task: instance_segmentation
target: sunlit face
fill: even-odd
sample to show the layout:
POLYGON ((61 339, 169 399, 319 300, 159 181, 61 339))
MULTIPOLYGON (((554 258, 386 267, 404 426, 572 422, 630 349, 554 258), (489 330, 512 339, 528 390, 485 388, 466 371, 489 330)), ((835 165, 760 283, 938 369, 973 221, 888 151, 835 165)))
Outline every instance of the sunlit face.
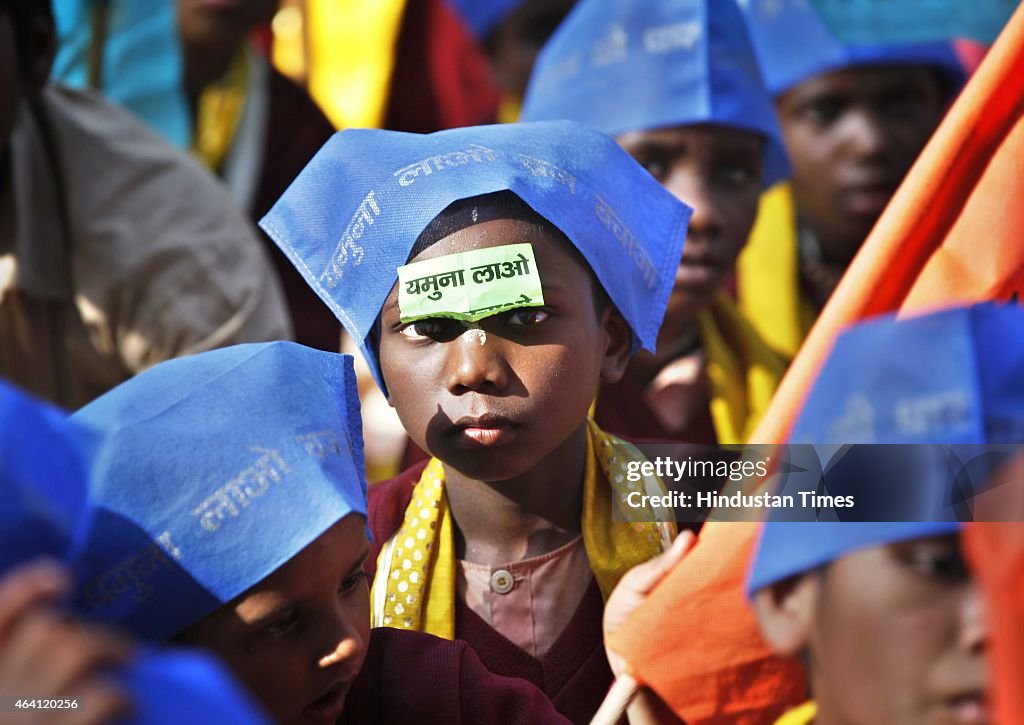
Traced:
POLYGON ((666 327, 670 330, 674 322, 692 323, 697 313, 711 304, 716 293, 730 274, 753 226, 762 187, 764 140, 757 134, 716 125, 704 124, 625 133, 616 137, 619 144, 675 196, 693 208, 682 257, 666 313, 666 327))
POLYGON ((267 578, 187 630, 180 639, 218 654, 278 723, 333 723, 341 715, 350 686, 360 670, 369 644, 370 631, 369 592, 363 565, 370 551, 363 517, 353 514, 342 519, 267 578))
POLYGON ((830 261, 845 264, 851 260, 942 118, 945 103, 943 89, 937 71, 923 66, 872 66, 846 69, 816 76, 799 84, 779 97, 777 106, 793 171, 793 188, 800 217, 818 237, 830 261))
POLYGON ((804 575, 794 591, 806 586, 803 595, 794 594, 788 599, 800 622, 791 653, 807 651, 813 695, 819 706, 818 725, 865 725, 877 723, 928 725, 988 722, 986 662, 987 625, 980 591, 967 571, 954 535, 877 546, 845 555, 818 572, 804 575))
POLYGON ((591 273, 569 242, 552 231, 518 220, 499 219, 480 223, 447 236, 417 255, 415 262, 459 252, 527 242, 532 243, 543 288, 545 306, 516 309, 481 320, 476 331, 455 320, 436 318, 409 324, 401 323, 396 287, 387 298, 381 313, 380 362, 389 397, 412 441, 467 477, 488 481, 504 481, 527 473, 543 463, 584 427, 588 409, 602 380, 620 377, 629 350, 630 330, 609 304, 599 313, 591 273))

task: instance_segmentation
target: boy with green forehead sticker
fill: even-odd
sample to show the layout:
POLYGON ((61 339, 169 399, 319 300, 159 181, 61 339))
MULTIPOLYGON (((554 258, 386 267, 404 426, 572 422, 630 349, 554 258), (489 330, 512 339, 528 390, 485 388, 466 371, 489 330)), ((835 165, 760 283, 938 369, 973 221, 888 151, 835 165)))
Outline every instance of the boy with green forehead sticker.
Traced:
POLYGON ((643 456, 637 449, 601 431, 587 416, 600 383, 618 379, 634 349, 653 348, 680 256, 690 209, 674 198, 608 137, 575 123, 556 122, 457 129, 424 136, 381 131, 341 131, 323 148, 261 223, 355 339, 413 441, 434 458, 370 489, 369 518, 377 570, 370 602, 374 625, 413 629, 468 641, 491 671, 532 681, 573 721, 590 721, 612 680, 600 632, 603 603, 625 571, 666 549, 676 533, 674 524, 645 511, 646 523, 614 523, 613 512, 632 489, 660 490, 661 481, 629 482, 625 467, 643 456))

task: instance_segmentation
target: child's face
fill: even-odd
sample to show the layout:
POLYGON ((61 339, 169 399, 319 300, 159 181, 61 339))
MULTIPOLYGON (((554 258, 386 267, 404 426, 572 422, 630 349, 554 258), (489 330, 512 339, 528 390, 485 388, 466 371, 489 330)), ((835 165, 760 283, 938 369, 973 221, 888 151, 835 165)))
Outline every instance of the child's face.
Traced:
POLYGON ((693 125, 625 133, 617 137, 618 143, 675 196, 694 207, 675 284, 666 314, 666 323, 676 320, 692 321, 696 313, 710 305, 714 295, 732 271, 737 257, 745 244, 755 221, 762 184, 764 141, 757 134, 716 125, 693 125))
POLYGON ((276 721, 283 723, 334 723, 341 714, 349 688, 362 667, 370 637, 369 592, 363 565, 369 552, 363 517, 352 514, 341 520, 269 577, 188 629, 181 640, 211 650, 222 658, 276 721))
POLYGON ((780 96, 777 107, 793 169, 792 183, 799 214, 818 238, 829 260, 846 265, 852 258, 942 118, 945 99, 937 72, 925 66, 852 68, 824 74, 809 79, 780 96))
POLYGON ((804 575, 789 593, 783 612, 799 620, 796 631, 790 631, 787 646, 779 647, 778 620, 765 622, 763 592, 759 592, 757 604, 765 635, 785 654, 807 650, 813 697, 819 702, 819 723, 861 724, 888 722, 910 725, 987 722, 986 693, 986 624, 980 592, 965 569, 955 536, 914 540, 862 550, 842 557, 820 571, 804 575))
POLYGON ((575 250, 563 239, 523 221, 500 219, 477 224, 449 235, 422 252, 412 261, 420 261, 453 253, 517 243, 532 242, 546 302, 543 307, 514 309, 479 321, 480 330, 470 330, 461 322, 439 318, 401 324, 396 287, 385 301, 381 317, 380 363, 390 399, 410 437, 421 447, 467 477, 488 481, 504 481, 530 472, 584 426, 586 414, 601 381, 619 379, 630 350, 630 329, 609 303, 600 313, 595 302, 595 283, 575 250))

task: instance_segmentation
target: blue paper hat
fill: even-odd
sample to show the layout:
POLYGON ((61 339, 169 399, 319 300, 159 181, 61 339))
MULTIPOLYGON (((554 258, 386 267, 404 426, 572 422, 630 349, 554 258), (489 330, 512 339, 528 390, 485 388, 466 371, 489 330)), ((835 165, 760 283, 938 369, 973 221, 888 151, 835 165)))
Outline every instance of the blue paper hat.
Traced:
MULTIPOLYGON (((0 577, 16 565, 44 555, 67 563, 83 540, 87 527, 86 502, 90 461, 100 437, 81 424, 69 420, 61 410, 35 400, 0 381, 0 497, 0 577)), ((208 656, 184 650, 165 653, 147 650, 135 657, 130 665, 117 673, 118 682, 125 687, 136 708, 130 721, 153 725, 165 723, 261 723, 266 721, 221 666, 208 656)))
POLYGON ((76 566, 78 608, 84 614, 119 625, 146 639, 162 640, 177 633, 264 579, 349 513, 366 515, 366 490, 358 399, 351 357, 309 349, 293 343, 279 342, 236 346, 162 363, 127 381, 79 411, 74 418, 105 431, 105 441, 97 457, 91 494, 93 507, 87 544, 76 566))
POLYGON ((0 575, 17 564, 36 557, 45 556, 65 561, 76 542, 80 540, 84 530, 84 512, 87 489, 89 458, 99 438, 86 427, 70 422, 63 411, 34 399, 0 380, 0 495, 4 499, 0 509, 0 575))
POLYGON ((965 71, 950 43, 878 44, 849 45, 841 42, 832 34, 813 5, 806 0, 746 0, 743 4, 754 43, 769 90, 775 96, 816 75, 853 66, 876 65, 924 65, 936 67, 957 87, 965 81, 965 71))
POLYGON ((434 217, 455 201, 509 189, 571 239, 632 328, 634 345, 653 350, 679 262, 691 210, 672 196, 609 137, 576 123, 564 121, 460 128, 424 135, 375 130, 348 130, 337 133, 322 148, 260 223, 359 344, 380 387, 385 388, 374 347, 368 339, 385 300, 397 279, 397 267, 404 265, 416 239, 434 217))
POLYGON ((523 2, 523 0, 449 0, 478 39, 483 39, 513 10, 523 2))
POLYGON ((682 125, 716 124, 753 132, 767 139, 763 180, 768 186, 788 175, 788 164, 771 96, 766 89, 743 16, 733 0, 581 0, 542 50, 528 86, 521 117, 525 121, 568 119, 584 123, 610 135, 682 125))
POLYGON ((811 391, 790 437, 790 443, 837 444, 887 444, 868 448, 858 461, 855 454, 839 462, 837 475, 825 472, 829 493, 856 493, 858 479, 869 492, 890 483, 891 501, 901 501, 921 515, 907 522, 785 522, 773 517, 765 524, 748 585, 751 592, 790 576, 818 567, 858 548, 958 531, 957 521, 921 520, 945 511, 956 497, 953 487, 961 484, 939 450, 925 445, 912 450, 903 444, 989 444, 1024 443, 1024 310, 1016 306, 981 304, 898 321, 891 315, 858 325, 842 334, 811 391))

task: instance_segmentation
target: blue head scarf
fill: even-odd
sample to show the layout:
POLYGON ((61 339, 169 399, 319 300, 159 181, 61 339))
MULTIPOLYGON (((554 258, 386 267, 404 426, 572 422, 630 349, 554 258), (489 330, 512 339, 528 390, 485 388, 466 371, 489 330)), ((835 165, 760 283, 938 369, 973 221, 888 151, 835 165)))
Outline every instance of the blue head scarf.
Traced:
POLYGON ((0 509, 0 574, 23 561, 42 555, 65 562, 83 535, 89 459, 99 438, 91 429, 68 422, 65 412, 35 400, 0 380, 0 490, 4 499, 0 509))
MULTIPOLYGON (((956 532, 961 525, 947 517, 963 480, 957 480, 947 458, 933 446, 910 446, 890 444, 987 444, 1024 443, 1024 309, 983 303, 900 321, 889 315, 854 327, 841 336, 813 387, 790 437, 790 442, 822 444, 885 443, 835 457, 835 467, 824 475, 829 492, 874 495, 911 513, 904 522, 784 522, 773 517, 765 525, 748 585, 751 592, 796 574, 818 567, 857 549, 892 542, 956 532)), ((998 457, 972 472, 982 480, 998 466, 998 457)))
POLYGON ((281 342, 237 346, 161 363, 114 389, 76 413, 75 418, 105 431, 105 440, 97 458, 91 494, 93 509, 88 542, 75 570, 80 584, 76 603, 84 613, 118 624, 147 639, 161 640, 174 635, 267 577, 349 513, 366 515, 366 490, 358 400, 351 357, 281 342))
MULTIPOLYGON (((87 529, 86 503, 90 460, 101 438, 93 431, 68 419, 62 411, 34 400, 0 381, 0 497, 0 577, 18 564, 43 555, 67 563, 84 540, 87 529)), ((171 652, 143 651, 116 676, 135 704, 132 721, 152 724, 175 723, 266 722, 222 667, 206 655, 182 649, 171 652)))
POLYGON ((483 39, 517 7, 522 4, 523 0, 449 0, 469 27, 476 38, 483 39))
POLYGON ((709 123, 757 133, 767 141, 763 179, 768 186, 788 175, 788 166, 772 100, 765 86, 744 20, 734 0, 582 0, 574 9, 542 50, 534 69, 521 113, 524 121, 568 119, 587 124, 610 135, 639 130, 709 123))
POLYGON ((964 82, 965 72, 950 43, 876 44, 843 44, 830 32, 816 9, 806 0, 747 0, 743 3, 754 43, 769 90, 775 96, 816 75, 853 66, 878 65, 923 65, 935 67, 957 87, 964 82))
POLYGON ((360 346, 379 385, 385 388, 370 335, 383 304, 415 242, 430 221, 454 201, 509 189, 556 227, 577 247, 633 330, 634 346, 653 350, 680 258, 690 210, 661 186, 610 138, 579 124, 565 121, 461 128, 424 135, 375 130, 345 130, 330 139, 261 222, 261 226, 279 246, 360 346))

